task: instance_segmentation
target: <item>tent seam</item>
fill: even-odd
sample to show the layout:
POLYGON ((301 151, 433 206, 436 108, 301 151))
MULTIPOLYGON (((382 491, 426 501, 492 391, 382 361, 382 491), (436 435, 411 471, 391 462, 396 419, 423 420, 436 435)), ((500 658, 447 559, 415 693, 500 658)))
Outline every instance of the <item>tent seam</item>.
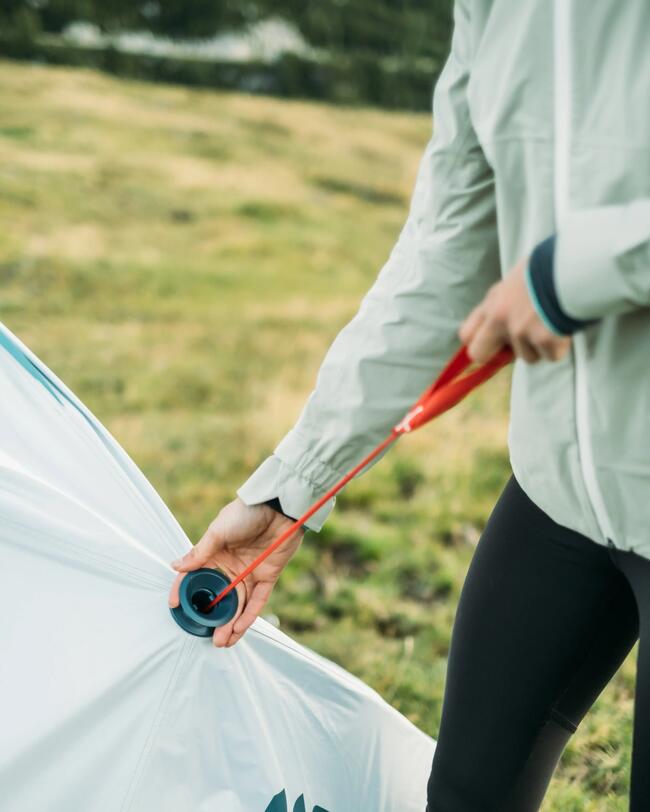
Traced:
POLYGON ((273 643, 283 647, 319 668, 324 666, 328 672, 337 678, 352 685, 357 689, 359 688, 359 683, 368 691, 382 698, 375 690, 361 681, 355 676, 347 674, 341 666, 331 667, 329 662, 326 659, 319 656, 310 654, 308 650, 297 648, 264 632, 252 627, 251 631, 269 640, 273 643))
POLYGON ((177 682, 189 659, 189 653, 193 647, 194 640, 186 639, 179 654, 153 719, 146 739, 134 770, 121 807, 121 812, 126 812, 133 808, 133 802, 153 746, 155 735, 159 728, 173 687, 177 682))
MULTIPOLYGON (((88 562, 100 565, 109 571, 124 575, 139 583, 143 582, 156 587, 164 588, 169 585, 162 578, 157 579, 147 572, 131 566, 116 563, 115 559, 98 552, 91 552, 86 548, 67 540, 65 548, 57 547, 57 555, 67 555, 75 560, 75 556, 88 562)), ((3 516, 3 524, 15 527, 28 532, 33 529, 27 524, 3 516)), ((54 541, 60 541, 56 535, 41 529, 39 534, 54 541)))

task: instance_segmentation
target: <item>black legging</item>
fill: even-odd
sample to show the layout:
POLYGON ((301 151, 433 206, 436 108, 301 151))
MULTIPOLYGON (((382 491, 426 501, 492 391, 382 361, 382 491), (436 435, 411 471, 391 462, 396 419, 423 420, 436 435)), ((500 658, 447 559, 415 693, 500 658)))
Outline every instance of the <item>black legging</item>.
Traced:
POLYGON ((647 812, 650 808, 650 701, 650 559, 599 544, 554 522, 528 498, 513 477, 495 506, 470 565, 457 609, 450 649, 440 729, 428 789, 428 812, 532 812, 539 809, 552 772, 568 739, 639 637, 631 786, 630 812, 647 812))

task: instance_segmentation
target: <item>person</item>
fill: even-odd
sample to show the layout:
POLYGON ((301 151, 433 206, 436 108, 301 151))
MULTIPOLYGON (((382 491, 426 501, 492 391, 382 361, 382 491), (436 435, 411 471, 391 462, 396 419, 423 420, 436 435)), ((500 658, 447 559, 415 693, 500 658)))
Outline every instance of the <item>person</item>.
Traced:
MULTIPOLYGON (((433 93, 433 133, 420 163, 408 217, 393 251, 354 316, 331 344, 297 423, 221 511, 193 551, 175 565, 180 575, 201 565, 218 565, 237 572, 386 435, 440 370, 462 339, 474 360, 483 361, 506 343, 515 350, 508 443, 513 474, 484 529, 463 586, 452 634, 438 742, 428 787, 428 812, 528 811, 538 808, 565 742, 639 637, 630 802, 632 812, 650 809, 650 517, 650 5, 644 0, 589 2, 585 0, 456 0, 451 50, 433 93)), ((301 532, 247 579, 247 604, 238 618, 214 634, 218 647, 236 644, 264 606, 283 567, 300 546, 301 532)), ((332 499, 305 526, 318 532, 334 505, 332 499)))

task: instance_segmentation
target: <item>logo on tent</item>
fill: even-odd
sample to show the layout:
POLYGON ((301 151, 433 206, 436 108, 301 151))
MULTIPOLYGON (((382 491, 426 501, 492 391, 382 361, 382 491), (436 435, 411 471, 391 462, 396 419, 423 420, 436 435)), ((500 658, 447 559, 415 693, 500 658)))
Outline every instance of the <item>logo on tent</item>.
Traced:
MULTIPOLYGON (((289 812, 286 791, 282 789, 271 801, 265 812, 289 812)), ((307 812, 304 797, 304 795, 301 795, 294 804, 292 812, 307 812)), ((328 812, 322 806, 314 806, 312 812, 328 812)))

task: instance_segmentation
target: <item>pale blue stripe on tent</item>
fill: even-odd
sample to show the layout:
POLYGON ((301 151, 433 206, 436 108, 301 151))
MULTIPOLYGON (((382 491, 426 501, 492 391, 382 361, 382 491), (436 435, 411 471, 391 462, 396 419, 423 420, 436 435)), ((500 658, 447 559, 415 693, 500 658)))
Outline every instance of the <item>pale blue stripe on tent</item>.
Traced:
POLYGON ((63 404, 65 400, 70 401, 65 395, 28 357, 4 332, 0 331, 0 345, 34 378, 40 383, 56 398, 59 403, 63 404))

